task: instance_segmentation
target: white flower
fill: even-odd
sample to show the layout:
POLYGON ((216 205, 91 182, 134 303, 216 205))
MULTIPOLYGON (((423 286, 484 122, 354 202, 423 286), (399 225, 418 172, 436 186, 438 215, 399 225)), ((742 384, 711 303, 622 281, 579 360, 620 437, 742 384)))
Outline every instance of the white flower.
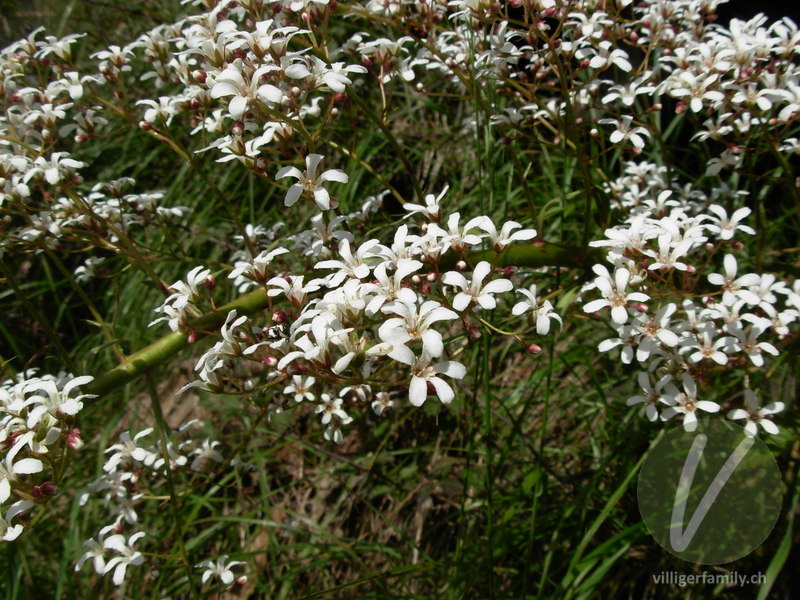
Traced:
POLYGON ((321 414, 321 423, 328 426, 324 435, 326 440, 332 441, 335 443, 341 443, 342 439, 341 426, 351 423, 354 420, 342 409, 343 399, 338 397, 334 398, 327 394, 322 394, 321 399, 322 403, 316 407, 316 413, 321 414))
POLYGON ((690 432, 695 431, 697 426, 697 416, 696 411, 700 410, 711 413, 719 412, 720 407, 717 403, 710 401, 697 400, 697 385, 692 377, 684 372, 682 379, 684 391, 680 393, 674 385, 669 384, 660 400, 669 406, 661 414, 661 420, 666 421, 677 414, 684 414, 683 425, 685 431, 690 432))
POLYGON ((650 132, 645 128, 641 126, 632 127, 633 116, 623 115, 621 121, 616 119, 610 118, 599 119, 598 123, 603 124, 613 125, 617 128, 610 136, 609 140, 613 144, 618 144, 624 141, 629 140, 636 149, 641 150, 645 145, 645 141, 641 136, 650 137, 650 132))
POLYGON ((724 208, 718 205, 709 205, 708 210, 717 216, 714 222, 705 226, 708 231, 712 233, 716 233, 721 240, 731 240, 737 230, 753 235, 755 232, 751 227, 738 223, 751 213, 751 209, 744 207, 737 210, 729 218, 724 208))
POLYGON ((328 210, 336 206, 326 189, 321 185, 328 181, 347 183, 349 179, 345 172, 338 169, 331 169, 318 174, 318 167, 324 156, 317 154, 309 154, 306 158, 306 171, 303 172, 293 166, 282 167, 276 175, 276 179, 288 177, 295 177, 299 182, 294 184, 288 189, 285 199, 285 206, 289 207, 295 204, 303 193, 311 195, 321 210, 328 210))
POLYGON ((435 358, 441 356, 444 347, 441 333, 431 328, 434 322, 458 319, 458 315, 451 310, 441 306, 437 301, 425 301, 420 307, 403 302, 394 302, 384 306, 382 312, 396 314, 400 317, 387 319, 379 328, 378 335, 382 341, 392 345, 392 351, 388 354, 392 359, 405 364, 412 364, 415 355, 405 346, 408 342, 421 341, 423 346, 423 351, 429 356, 435 358))
POLYGON ((111 559, 105 564, 104 574, 114 571, 112 579, 115 585, 119 586, 123 583, 128 565, 138 566, 144 562, 144 556, 139 552, 133 549, 133 545, 140 539, 145 536, 144 532, 134 533, 127 541, 122 534, 116 534, 108 537, 103 543, 104 548, 113 550, 119 554, 111 559))
POLYGON ((314 377, 308 377, 304 379, 301 375, 293 375, 293 383, 284 388, 283 393, 292 396, 295 402, 299 403, 306 399, 311 402, 315 401, 316 396, 310 391, 316 380, 314 377))
POLYGON ((119 437, 120 443, 115 444, 106 449, 106 453, 113 452, 104 465, 104 470, 109 473, 113 472, 116 468, 118 464, 124 460, 131 460, 140 462, 146 465, 152 464, 156 460, 156 455, 149 450, 137 444, 138 440, 152 433, 153 428, 148 428, 137 433, 132 440, 129 431, 122 432, 119 437))
POLYGON ((454 298, 452 302, 453 308, 457 311, 462 312, 472 305, 475 305, 475 310, 485 309, 490 310, 496 308, 496 301, 492 294, 507 292, 513 289, 512 281, 505 279, 496 279, 488 282, 484 285, 483 281, 490 275, 492 268, 488 262, 482 261, 477 264, 473 272, 472 280, 468 281, 462 274, 455 271, 445 273, 442 277, 442 283, 462 289, 454 298))
POLYGON ((217 577, 225 585, 229 585, 234 582, 235 576, 232 570, 234 566, 247 564, 241 561, 232 561, 228 562, 228 555, 223 555, 214 562, 210 560, 203 561, 194 566, 197 568, 204 568, 205 570, 202 575, 201 581, 204 586, 213 577, 217 577))
POLYGON ((518 231, 513 230, 520 229, 522 225, 514 221, 508 221, 503 224, 500 232, 498 232, 493 222, 488 218, 484 218, 477 226, 487 232, 494 248, 496 252, 501 252, 511 243, 515 241, 524 241, 532 239, 538 235, 536 229, 526 229, 518 231))
POLYGON ((442 199, 450 187, 446 185, 437 197, 432 194, 426 195, 424 199, 425 205, 410 203, 406 203, 402 206, 408 213, 405 218, 411 217, 415 214, 422 214, 432 221, 439 221, 441 214, 441 209, 440 204, 442 199))
POLYGON ((764 365, 764 360, 763 353, 765 352, 774 356, 778 356, 779 352, 773 345, 767 342, 758 342, 757 338, 766 330, 763 328, 751 325, 744 329, 739 324, 727 326, 727 331, 733 335, 738 341, 731 344, 732 350, 744 352, 750 359, 755 366, 760 367, 764 365))
POLYGON ((784 411, 784 404, 780 402, 771 403, 761 408, 758 405, 758 400, 755 394, 752 390, 747 389, 745 392, 745 401, 746 409, 739 408, 729 411, 728 418, 734 420, 745 419, 748 421, 745 426, 746 435, 754 438, 757 434, 759 425, 767 432, 773 435, 777 435, 779 431, 778 427, 770 420, 765 417, 784 411))
POLYGON ((583 307, 584 312, 591 313, 596 312, 606 307, 611 307, 611 314, 613 322, 619 325, 624 325, 628 321, 627 302, 645 302, 650 299, 646 294, 639 292, 626 293, 626 289, 631 279, 631 272, 625 268, 616 268, 613 279, 604 265, 594 265, 593 270, 598 276, 594 283, 604 297, 590 302, 583 307))
POLYGON ((393 408, 394 404, 388 392, 382 391, 376 394, 374 399, 371 404, 371 407, 377 416, 381 416, 388 409, 393 408))
POLYGON ((663 388, 672 380, 668 374, 661 377, 653 389, 649 374, 645 372, 640 372, 637 378, 642 394, 631 397, 626 402, 627 406, 632 406, 643 403, 645 404, 645 414, 650 421, 654 421, 658 419, 658 402, 661 400, 663 388))
POLYGON ((534 283, 529 289, 520 289, 515 290, 527 298, 513 306, 512 310, 512 314, 518 316, 532 310, 536 325, 536 330, 539 335, 548 335, 550 328, 550 321, 554 320, 558 322, 560 326, 563 326, 562 319, 554 310, 552 305, 549 300, 544 300, 539 307, 537 296, 537 287, 534 283))
POLYGON ((466 374, 466 368, 460 363, 453 361, 448 361, 432 364, 431 356, 424 352, 421 356, 415 359, 411 369, 412 376, 409 389, 409 400, 415 406, 421 406, 425 401, 428 394, 428 384, 431 384, 435 392, 443 404, 449 404, 455 396, 451 386, 438 375, 444 375, 456 379, 462 379, 466 374))
POLYGON ((722 286, 724 291, 723 296, 723 303, 730 306, 734 304, 737 299, 741 299, 751 305, 756 305, 760 303, 760 298, 753 292, 743 288, 759 285, 760 281, 759 276, 754 273, 745 274, 737 278, 738 265, 734 255, 729 254, 724 257, 724 266, 725 274, 713 273, 708 276, 708 281, 713 285, 722 286))

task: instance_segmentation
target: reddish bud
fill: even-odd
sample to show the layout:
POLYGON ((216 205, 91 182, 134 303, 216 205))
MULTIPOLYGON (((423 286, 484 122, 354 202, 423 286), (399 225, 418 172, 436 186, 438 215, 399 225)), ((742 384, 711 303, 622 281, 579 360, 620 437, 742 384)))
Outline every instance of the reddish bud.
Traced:
POLYGON ((83 447, 84 443, 81 437, 81 433, 79 429, 75 428, 70 431, 66 433, 66 443, 71 449, 76 451, 81 449, 83 447))
POLYGON ((479 339, 481 336, 481 332, 479 327, 475 325, 469 325, 467 328, 467 333, 469 338, 475 340, 479 339))
POLYGON ((543 349, 539 345, 532 343, 527 348, 527 352, 533 355, 537 355, 541 353, 543 349))
POLYGON ((216 280, 214 276, 210 275, 205 278, 204 283, 205 288, 211 293, 214 289, 216 285, 216 280))
POLYGON ((273 355, 268 355, 263 359, 262 359, 261 363, 270 368, 274 368, 276 367, 278 363, 278 358, 273 355))
POLYGON ((507 267, 503 268, 502 272, 504 276, 509 277, 514 275, 518 272, 518 268, 515 266, 505 266, 507 267))
POLYGON ((343 92, 338 92, 334 94, 334 102, 339 103, 339 104, 344 103, 347 98, 347 94, 343 92))
POLYGON ((460 260, 456 262, 455 267, 457 271, 461 271, 461 272, 465 271, 468 267, 467 263, 463 260, 460 260))
POLYGON ((197 341, 198 337, 195 331, 190 331, 187 336, 187 340, 189 344, 193 344, 197 341))
POLYGON ((139 128, 144 131, 148 131, 152 130, 153 126, 150 122, 143 120, 139 122, 139 128))
POLYGON ((430 283, 432 283, 436 281, 438 276, 436 272, 432 271, 426 275, 426 280, 430 283))
POLYGON ((274 312, 271 317, 273 323, 280 324, 284 323, 287 319, 287 314, 284 312, 279 310, 274 312))
POLYGON ((426 282, 425 281, 420 288, 420 290, 422 294, 426 294, 430 293, 430 286, 431 285, 426 282))
POLYGON ((57 492, 57 487, 55 483, 49 481, 42 484, 38 487, 41 493, 46 496, 54 496, 57 492))

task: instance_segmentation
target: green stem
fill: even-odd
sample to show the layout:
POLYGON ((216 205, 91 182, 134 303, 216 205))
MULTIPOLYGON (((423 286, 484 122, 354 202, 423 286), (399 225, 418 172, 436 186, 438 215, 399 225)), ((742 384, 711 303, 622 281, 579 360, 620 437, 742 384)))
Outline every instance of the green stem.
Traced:
MULTIPOLYGON (((101 396, 133 380, 160 365, 189 345, 187 332, 173 332, 131 355, 122 363, 96 379, 84 388, 85 392, 101 396)), ((250 315, 268 306, 268 297, 263 289, 258 289, 220 307, 215 311, 206 314, 190 322, 190 328, 198 338, 203 336, 206 332, 216 330, 224 323, 229 311, 236 310, 238 315, 250 315)))
POLYGON ((180 555, 186 570, 191 597, 196 599, 197 595, 192 576, 192 566, 189 561, 183 537, 184 533, 182 521, 178 506, 178 502, 175 490, 174 480, 170 462, 169 447, 166 433, 168 429, 161 406, 156 386, 150 373, 146 375, 148 389, 151 399, 152 410, 156 421, 161 448, 164 461, 164 467, 170 499, 170 507, 174 521, 175 535, 180 555))

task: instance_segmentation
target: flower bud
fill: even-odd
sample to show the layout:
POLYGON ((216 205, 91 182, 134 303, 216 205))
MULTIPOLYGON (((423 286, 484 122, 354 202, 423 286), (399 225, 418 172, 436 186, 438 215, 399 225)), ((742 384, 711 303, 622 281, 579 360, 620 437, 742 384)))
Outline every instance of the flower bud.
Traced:
POLYGON ((518 268, 515 266, 507 266, 503 268, 502 272, 504 276, 509 277, 514 275, 518 272, 518 268))
POLYGON ((426 276, 426 280, 430 283, 434 283, 437 279, 437 273, 433 271, 431 271, 426 276))
POLYGON ((460 260, 456 262, 455 267, 457 271, 461 272, 466 271, 468 267, 467 263, 463 260, 460 260))
POLYGON ((81 430, 75 428, 70 431, 66 433, 66 443, 71 449, 76 451, 79 450, 83 447, 84 443, 81 437, 81 430))
POLYGON ((205 278, 204 283, 205 288, 211 293, 214 289, 216 284, 216 280, 214 276, 210 275, 205 278))
POLYGON ((469 338, 473 340, 478 340, 481 336, 481 332, 479 327, 475 325, 469 325, 467 328, 467 333, 469 338))
POLYGON ((38 487, 41 493, 46 496, 53 496, 57 494, 58 489, 55 483, 49 481, 41 484, 38 487))
POLYGON ((273 323, 280 324, 284 323, 287 319, 287 314, 283 311, 278 310, 274 312, 271 317, 273 323))
POLYGON ((196 342, 198 338, 197 333, 194 331, 190 331, 187 336, 187 343, 192 344, 196 342))
POLYGON ((527 352, 533 355, 537 355, 541 353, 542 351, 542 347, 534 343, 531 344, 527 346, 527 352))
POLYGON ((139 122, 139 128, 144 131, 148 131, 152 130, 153 126, 152 123, 151 123, 147 121, 143 120, 139 122))
POLYGON ((268 355, 262 359, 261 363, 270 368, 274 368, 277 367, 278 361, 277 357, 273 355, 268 355))

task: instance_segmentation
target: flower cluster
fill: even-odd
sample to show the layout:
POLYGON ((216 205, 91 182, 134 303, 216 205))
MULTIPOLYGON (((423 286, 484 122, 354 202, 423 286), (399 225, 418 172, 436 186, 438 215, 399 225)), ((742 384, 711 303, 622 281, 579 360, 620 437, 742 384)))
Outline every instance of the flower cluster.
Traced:
MULTIPOLYGON (((75 566, 76 572, 90 559, 97 575, 111 574, 114 585, 121 585, 125 579, 127 567, 143 565, 145 557, 132 546, 146 534, 142 531, 133 532, 126 540, 124 533, 127 528, 141 527, 139 512, 147 502, 145 496, 164 494, 168 469, 174 478, 180 474, 199 477, 224 463, 224 458, 219 450, 220 442, 207 438, 195 439, 191 432, 201 424, 196 420, 190 420, 179 427, 174 433, 177 443, 168 442, 166 449, 147 440, 156 437, 153 428, 146 428, 133 435, 128 431, 121 432, 117 442, 105 450, 106 458, 101 475, 89 484, 79 498, 82 506, 91 501, 100 503, 111 523, 100 528, 96 538, 84 541, 86 550, 75 566)), ((252 468, 236 459, 230 463, 242 469, 252 468)), ((209 578, 204 575, 204 582, 209 578)))
MULTIPOLYGON (((342 427, 352 421, 346 406, 369 402, 377 414, 382 415, 402 386, 407 385, 409 402, 420 407, 431 394, 447 405, 456 397, 450 381, 466 376, 465 365, 446 358, 446 345, 453 355, 479 333, 484 314, 507 301, 516 284, 502 275, 516 271, 494 268, 488 260, 473 261, 473 253, 488 246, 487 258, 500 255, 511 243, 536 238, 536 232, 510 220, 498 228, 488 216, 479 216, 462 224, 459 212, 444 217, 439 207, 440 197, 429 196, 424 212, 416 205, 404 206, 416 223, 400 225, 387 245, 373 239, 357 243, 354 235, 343 227, 345 222, 358 220, 359 214, 326 218, 323 213, 312 218, 313 227, 294 236, 292 250, 279 246, 248 261, 238 261, 231 278, 247 274, 264 288, 272 303, 272 325, 258 328, 251 319, 232 310, 220 330, 220 339, 198 361, 195 369, 200 379, 183 388, 199 387, 214 392, 254 393, 292 377, 293 384, 284 388, 285 400, 272 403, 273 413, 305 402, 315 405, 328 440, 342 441, 342 427), (300 253, 315 262, 303 276, 279 270, 272 260, 300 253), (343 386, 338 394, 312 392, 318 379, 343 386), (236 376, 247 362, 251 373, 262 372, 263 384, 236 376), (436 221, 423 218, 434 214, 436 221)), ((526 329, 546 336, 552 321, 562 322, 549 300, 537 298, 535 286, 520 290, 527 300, 513 305, 513 316, 530 313, 531 325, 526 329)), ((176 302, 172 296, 158 310, 163 312, 176 302)), ((313 156, 310 164, 317 165, 319 157, 313 156)))
POLYGON ((59 466, 65 461, 68 449, 77 450, 83 446, 80 430, 75 427, 75 418, 83 407, 83 400, 95 396, 80 393, 78 388, 92 381, 90 376, 76 377, 63 373, 56 377, 48 375, 39 377, 31 370, 0 384, 0 495, 0 533, 5 541, 13 540, 22 533, 24 526, 19 521, 36 505, 46 502, 48 497, 56 494, 59 466), (11 522, 16 516, 17 522, 11 522))
MULTIPOLYGON (((743 222, 751 212, 746 206, 735 210, 730 216, 724 207, 699 193, 682 194, 656 186, 648 192, 655 195, 627 208, 628 216, 622 223, 606 231, 606 239, 591 242, 592 246, 607 248, 608 267, 600 263, 593 267, 596 278, 584 290, 597 290, 602 297, 584 304, 584 312, 602 314, 607 307, 616 336, 601 342, 598 349, 605 353, 619 347, 621 361, 627 365, 635 361, 647 368, 638 378, 641 394, 630 398, 629 405, 644 403, 650 421, 682 415, 685 429, 694 430, 699 412, 718 413, 721 397, 710 390, 730 388, 737 374, 764 368, 768 357, 780 354, 776 345, 790 334, 790 329, 800 316, 800 289, 768 273, 740 273, 735 237, 737 233, 751 234, 755 231, 743 222), (712 272, 720 262, 722 272, 712 272)), ((772 403, 761 409, 754 390, 732 391, 734 397, 746 396, 746 408, 734 408, 727 413, 731 419, 749 418, 747 433, 754 436, 757 423, 766 423, 765 430, 777 434, 777 428, 764 417, 782 411, 783 403, 772 403)), ((628 165, 629 173, 646 170, 648 165, 628 165)))

